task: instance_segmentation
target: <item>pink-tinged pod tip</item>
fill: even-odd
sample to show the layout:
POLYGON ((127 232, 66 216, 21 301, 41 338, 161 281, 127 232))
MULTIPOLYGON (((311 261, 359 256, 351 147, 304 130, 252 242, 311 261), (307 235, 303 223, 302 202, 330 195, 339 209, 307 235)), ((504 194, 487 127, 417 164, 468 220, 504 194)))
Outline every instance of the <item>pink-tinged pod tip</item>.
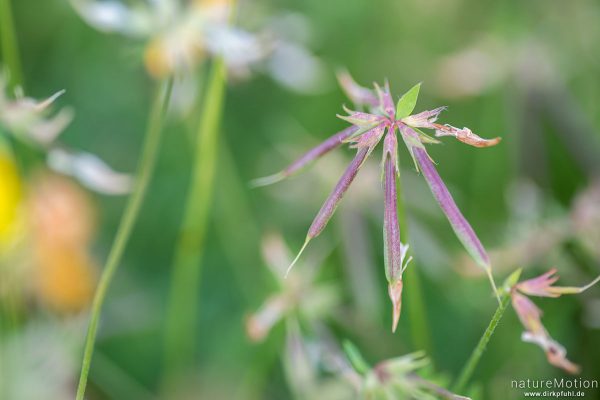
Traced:
POLYGON ((536 335, 545 334, 545 330, 541 322, 542 311, 527 297, 515 291, 511 292, 511 300, 513 308, 522 324, 526 330, 536 335))
POLYGON ((550 297, 558 297, 561 295, 558 293, 554 293, 551 291, 552 285, 560 278, 556 275, 557 269, 553 268, 542 275, 538 277, 523 281, 517 284, 516 287, 518 290, 527 295, 533 296, 550 297))
POLYGON ((600 281, 600 275, 595 279, 586 285, 579 287, 575 287, 553 286, 553 284, 560 278, 556 275, 557 269, 553 267, 552 269, 540 276, 519 283, 515 285, 515 288, 527 295, 545 297, 558 297, 564 294, 578 294, 588 289, 600 281))
POLYGON ((551 337, 543 325, 541 320, 542 312, 528 297, 518 293, 519 288, 517 284, 511 292, 511 298, 513 307, 525 329, 522 335, 522 340, 526 342, 534 343, 543 349, 549 363, 566 371, 572 374, 576 374, 580 371, 580 367, 566 358, 566 349, 551 337))
POLYGON ((393 313, 392 328, 392 332, 395 333, 399 320, 401 312, 403 283, 402 278, 394 282, 390 282, 388 285, 388 293, 393 305, 393 313))
POLYGON ((250 184, 253 187, 266 186, 280 181, 291 176, 310 164, 314 161, 343 144, 347 138, 351 137, 359 128, 355 126, 351 126, 331 136, 320 144, 314 147, 293 162, 284 169, 275 174, 253 180, 250 184))
POLYGON ((558 271, 554 268, 540 276, 517 283, 513 283, 510 293, 513 307, 526 331, 522 335, 522 341, 536 344, 544 350, 549 363, 566 371, 572 374, 576 374, 580 371, 580 367, 569 360, 566 356, 567 353, 565 348, 551 337, 541 322, 542 312, 526 295, 530 296, 551 297, 558 297, 564 294, 574 294, 583 292, 600 281, 600 277, 598 277, 586 285, 579 287, 563 287, 554 285, 559 278, 554 274, 558 271))

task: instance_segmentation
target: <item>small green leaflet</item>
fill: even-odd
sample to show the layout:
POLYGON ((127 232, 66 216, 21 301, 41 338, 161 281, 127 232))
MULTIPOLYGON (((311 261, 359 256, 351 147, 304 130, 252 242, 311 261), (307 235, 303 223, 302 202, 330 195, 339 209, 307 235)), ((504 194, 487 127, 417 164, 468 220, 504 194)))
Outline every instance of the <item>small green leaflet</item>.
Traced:
POLYGON ((370 366, 368 364, 364 359, 357 347, 353 343, 348 340, 343 340, 343 346, 344 350, 353 367, 356 371, 362 375, 364 375, 370 370, 370 366))
POLYGON ((505 281, 503 285, 503 287, 506 291, 510 291, 514 285, 518 283, 522 270, 522 268, 519 268, 509 275, 509 276, 505 281))
POLYGON ((420 89, 421 83, 419 83, 414 86, 402 96, 399 100, 397 104, 396 111, 396 119, 401 119, 411 115, 416 105, 420 89))

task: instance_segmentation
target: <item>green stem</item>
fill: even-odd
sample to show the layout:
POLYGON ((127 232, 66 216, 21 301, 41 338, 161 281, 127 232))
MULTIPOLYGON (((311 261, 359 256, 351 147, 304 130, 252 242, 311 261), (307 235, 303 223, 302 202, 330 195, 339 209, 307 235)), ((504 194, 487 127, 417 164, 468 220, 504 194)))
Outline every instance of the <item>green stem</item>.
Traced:
MULTIPOLYGON (((426 318, 426 313, 423 298, 421 281, 419 272, 415 265, 414 258, 411 264, 404 273, 405 289, 407 300, 407 306, 410 323, 410 329, 412 341, 416 349, 423 350, 429 355, 433 354, 433 348, 426 318)), ((399 173, 398 178, 398 215, 402 241, 405 243, 410 243, 408 226, 403 199, 401 177, 399 173)))
POLYGON ((168 79, 159 88, 152 108, 143 147, 138 166, 136 180, 122 217, 93 299, 91 314, 85 345, 84 353, 76 399, 83 400, 89 372, 101 310, 108 288, 119 264, 133 227, 136 221, 150 180, 155 166, 163 129, 163 123, 170 100, 173 83, 173 79, 168 79))
POLYGON ((218 148, 219 127, 223 109, 226 78, 226 70, 223 60, 217 59, 212 65, 203 102, 203 107, 197 133, 190 186, 185 203, 185 209, 174 256, 172 278, 167 311, 165 352, 167 379, 175 375, 181 368, 187 366, 194 354, 198 308, 198 298, 201 270, 201 260, 204 250, 204 244, 213 194, 218 148))
MULTIPOLYGON (((24 79, 19 54, 19 48, 13 16, 11 0, 0 0, 0 54, 2 58, 2 70, 0 70, 0 78, 8 79, 7 84, 7 94, 10 98, 15 96, 15 89, 19 88, 24 91, 24 79), (7 76, 2 76, 5 72, 7 76)), ((15 158, 22 176, 26 176, 33 165, 37 165, 39 153, 27 144, 22 142, 15 136, 6 135, 10 139, 7 141, 15 158)))
POLYGON ((480 340, 461 372, 454 387, 454 393, 461 393, 472 376, 477 365, 485 349, 502 317, 510 299, 510 291, 505 291, 501 298, 501 301, 486 330, 480 340))
POLYGON ((8 87, 9 91, 13 91, 18 86, 23 86, 23 80, 20 61, 18 51, 18 45, 14 25, 12 13, 11 0, 0 0, 0 47, 4 63, 9 72, 9 78, 8 87))

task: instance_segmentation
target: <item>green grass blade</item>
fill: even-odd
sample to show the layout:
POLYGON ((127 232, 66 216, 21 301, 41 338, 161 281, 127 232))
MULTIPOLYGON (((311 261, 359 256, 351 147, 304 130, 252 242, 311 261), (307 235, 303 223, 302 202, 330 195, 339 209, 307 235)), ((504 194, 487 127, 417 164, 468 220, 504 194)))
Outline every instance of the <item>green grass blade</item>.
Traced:
POLYGON ((160 86, 151 111, 149 123, 145 137, 134 186, 125 208, 114 240, 95 292, 85 344, 82 364, 76 398, 78 400, 83 400, 94 350, 95 341, 102 307, 110 284, 118 267, 136 221, 155 167, 163 129, 164 120, 170 99, 173 81, 169 79, 160 86))

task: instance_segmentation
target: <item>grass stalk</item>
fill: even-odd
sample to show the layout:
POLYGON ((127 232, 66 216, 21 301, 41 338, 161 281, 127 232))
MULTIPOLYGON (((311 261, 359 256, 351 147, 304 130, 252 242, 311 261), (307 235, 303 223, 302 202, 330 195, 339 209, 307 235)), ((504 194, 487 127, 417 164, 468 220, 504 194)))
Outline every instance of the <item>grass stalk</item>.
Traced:
POLYGON ((505 291, 502 296, 500 303, 493 316, 486 330, 480 340, 461 372, 454 386, 454 393, 462 393, 466 385, 471 378, 484 351, 502 317, 510 299, 510 291, 505 291))
POLYGON ((10 92, 18 86, 23 86, 23 79, 19 55, 17 38, 15 31, 12 11, 11 0, 0 0, 0 47, 3 61, 5 68, 8 68, 9 76, 8 87, 10 92))
POLYGON ((107 290, 118 267, 136 221, 150 181, 155 166, 160 144, 163 128, 163 124, 170 100, 173 82, 171 77, 160 85, 150 113, 149 121, 139 162, 134 186, 124 211, 94 296, 85 344, 82 364, 76 398, 78 400, 83 400, 89 373, 102 306, 104 302, 107 290))
POLYGON ((194 355, 194 349, 197 336, 196 331, 198 308, 198 296, 201 272, 201 263, 214 188, 214 180, 218 155, 219 131, 225 95, 226 68, 222 59, 216 59, 213 64, 209 75, 198 128, 196 133, 194 158, 190 186, 185 202, 184 213, 174 255, 172 278, 167 307, 165 348, 166 376, 167 380, 189 364, 194 355))

